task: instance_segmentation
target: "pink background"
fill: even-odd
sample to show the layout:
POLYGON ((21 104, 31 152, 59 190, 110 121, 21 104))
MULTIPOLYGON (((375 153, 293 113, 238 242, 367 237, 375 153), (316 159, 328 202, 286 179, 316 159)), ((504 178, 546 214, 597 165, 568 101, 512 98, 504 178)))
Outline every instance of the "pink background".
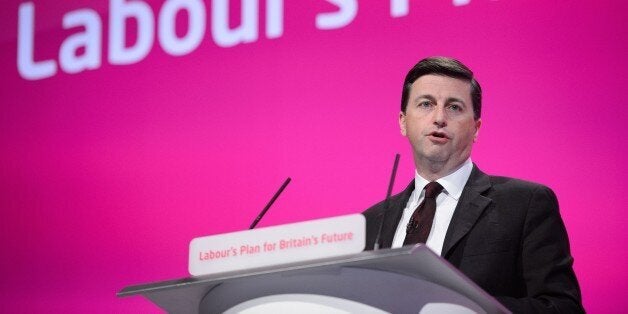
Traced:
MULTIPOLYGON (((518 177, 543 183, 556 190, 569 234, 585 307, 591 314, 628 310, 626 259, 626 151, 626 24, 628 1, 562 1, 472 0, 469 5, 457 7, 447 0, 411 1, 409 16, 391 18, 387 1, 361 1, 357 16, 348 26, 333 30, 317 30, 315 14, 337 10, 326 1, 285 1, 283 35, 276 39, 264 38, 262 18, 259 41, 228 48, 218 47, 211 38, 209 21, 202 45, 186 56, 169 56, 156 41, 148 57, 134 65, 114 66, 106 60, 108 1, 35 1, 36 60, 57 59, 60 44, 75 31, 62 30, 63 14, 86 6, 97 11, 103 21, 103 63, 99 69, 33 81, 22 80, 16 68, 18 0, 0 4, 0 148, 0 249, 0 293, 3 312, 160 312, 157 307, 142 297, 116 298, 115 293, 127 285, 187 277, 188 242, 195 237, 245 229, 286 177, 294 179, 259 226, 266 226, 358 212, 384 198, 395 152, 403 154, 395 191, 401 190, 414 175, 410 149, 398 130, 397 119, 402 80, 408 69, 421 58, 435 54, 457 57, 473 69, 484 89, 483 127, 472 158, 485 172, 518 177)), ((152 1, 153 11, 157 12, 163 1, 152 1)), ((206 1, 208 21, 211 17, 210 1, 206 1)))

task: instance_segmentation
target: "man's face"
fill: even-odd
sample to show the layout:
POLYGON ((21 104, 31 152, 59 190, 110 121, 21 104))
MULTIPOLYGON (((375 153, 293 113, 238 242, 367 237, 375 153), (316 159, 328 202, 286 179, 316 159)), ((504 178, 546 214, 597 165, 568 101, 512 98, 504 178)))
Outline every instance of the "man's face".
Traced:
POLYGON ((475 120, 474 118, 470 83, 464 80, 438 75, 423 75, 412 84, 405 113, 400 113, 399 122, 402 134, 408 138, 413 149, 415 163, 418 168, 439 166, 445 175, 454 171, 470 156, 473 143, 477 136, 481 123, 481 119, 475 120))

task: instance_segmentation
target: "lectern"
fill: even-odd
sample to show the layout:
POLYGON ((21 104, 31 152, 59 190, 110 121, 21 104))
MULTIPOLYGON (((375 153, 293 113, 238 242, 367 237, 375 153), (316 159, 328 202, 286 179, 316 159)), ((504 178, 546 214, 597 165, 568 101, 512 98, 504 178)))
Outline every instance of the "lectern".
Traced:
POLYGON ((447 262, 422 244, 402 248, 363 252, 354 255, 225 273, 126 287, 116 295, 120 296, 143 295, 165 310, 170 313, 242 313, 279 312, 283 309, 288 309, 292 312, 304 312, 296 308, 327 310, 334 313, 510 313, 507 309, 447 262))

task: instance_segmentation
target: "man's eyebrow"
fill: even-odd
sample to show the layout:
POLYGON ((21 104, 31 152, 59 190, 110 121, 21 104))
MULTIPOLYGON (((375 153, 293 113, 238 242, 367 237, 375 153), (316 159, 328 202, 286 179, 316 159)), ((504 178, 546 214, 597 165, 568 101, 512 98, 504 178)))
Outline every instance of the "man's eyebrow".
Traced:
POLYGON ((449 97, 446 99, 446 103, 458 102, 464 104, 462 105, 466 105, 466 102, 464 100, 454 97, 449 97))
POLYGON ((412 100, 415 102, 422 98, 427 99, 431 101, 436 101, 435 97, 431 96, 433 95, 425 94, 420 94, 422 95, 418 95, 412 100))
MULTIPOLYGON (((422 95, 417 95, 413 100, 413 102, 415 102, 422 98, 425 99, 427 99, 431 101, 436 102, 436 101, 435 97, 429 94, 420 94, 422 95)), ((462 105, 466 105, 466 102, 462 99, 455 97, 448 97, 445 102, 447 103, 458 102, 464 104, 462 105)))

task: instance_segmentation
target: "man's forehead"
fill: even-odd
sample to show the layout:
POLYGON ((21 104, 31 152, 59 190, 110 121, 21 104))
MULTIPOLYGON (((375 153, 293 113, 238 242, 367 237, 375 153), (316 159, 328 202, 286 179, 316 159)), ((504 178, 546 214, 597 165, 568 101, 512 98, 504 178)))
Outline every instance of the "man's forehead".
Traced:
POLYGON ((452 96, 461 97, 470 100, 471 96, 471 83, 466 80, 441 75, 429 74, 420 77, 412 83, 411 92, 412 98, 423 95, 440 96, 452 96))

